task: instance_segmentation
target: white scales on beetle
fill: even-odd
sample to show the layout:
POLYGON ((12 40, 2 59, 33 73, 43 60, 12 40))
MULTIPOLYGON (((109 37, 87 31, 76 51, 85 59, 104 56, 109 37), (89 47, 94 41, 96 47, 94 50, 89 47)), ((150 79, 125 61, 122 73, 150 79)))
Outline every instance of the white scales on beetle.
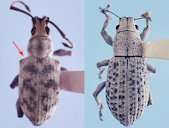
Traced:
POLYGON ((101 34, 106 43, 112 47, 113 47, 113 51, 114 57, 97 63, 97 67, 100 69, 99 78, 101 78, 101 74, 104 70, 103 66, 108 66, 107 76, 107 80, 99 84, 93 94, 94 97, 98 105, 100 106, 99 113, 100 120, 103 120, 103 112, 102 114, 103 107, 102 102, 98 98, 99 93, 101 92, 103 88, 106 88, 106 101, 109 108, 114 117, 122 124, 127 127, 133 124, 143 113, 144 109, 148 106, 152 104, 152 100, 151 96, 147 82, 147 78, 148 72, 155 73, 157 69, 145 62, 145 58, 169 59, 169 40, 163 40, 146 42, 145 39, 148 34, 149 30, 149 25, 151 18, 148 12, 142 14, 140 18, 126 17, 120 17, 107 9, 111 6, 109 4, 105 9, 100 8, 102 13, 107 17, 105 21, 102 29, 101 34), (113 40, 111 36, 105 31, 111 18, 108 14, 109 12, 119 18, 119 23, 116 27, 116 35, 113 40), (136 21, 142 19, 146 19, 146 26, 141 34, 139 34, 138 27, 136 21))

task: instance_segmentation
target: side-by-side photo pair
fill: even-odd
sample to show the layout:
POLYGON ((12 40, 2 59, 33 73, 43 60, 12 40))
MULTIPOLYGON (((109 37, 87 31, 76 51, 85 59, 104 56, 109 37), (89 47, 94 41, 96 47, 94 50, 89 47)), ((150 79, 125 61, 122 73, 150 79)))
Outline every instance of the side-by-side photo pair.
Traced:
POLYGON ((169 117, 169 102, 167 102, 169 97, 169 43, 168 6, 169 2, 167 0, 157 1, 107 0, 79 0, 59 0, 56 1, 52 0, 45 1, 35 0, 10 0, 8 1, 2 0, 0 6, 1 27, 0 44, 0 52, 1 64, 0 68, 1 74, 0 85, 0 98, 1 102, 0 113, 1 126, 8 128, 33 128, 37 127, 42 128, 136 128, 150 128, 169 127, 168 121, 169 117))

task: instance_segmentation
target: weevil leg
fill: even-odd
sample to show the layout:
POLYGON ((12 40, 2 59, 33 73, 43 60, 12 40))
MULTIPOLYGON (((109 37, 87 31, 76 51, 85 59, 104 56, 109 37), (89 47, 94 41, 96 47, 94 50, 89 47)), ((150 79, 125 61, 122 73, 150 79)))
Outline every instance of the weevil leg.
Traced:
POLYGON ((21 118, 23 117, 23 112, 20 106, 19 97, 16 103, 17 115, 20 119, 21 118))
POLYGON ((68 69, 64 67, 61 67, 61 71, 68 71, 68 69))
POLYGON ((99 75, 99 79, 101 79, 101 74, 104 72, 105 68, 100 68, 103 66, 107 66, 109 62, 108 58, 107 60, 106 60, 99 62, 96 64, 98 69, 100 70, 99 75))
POLYGON ((152 73, 156 73, 156 68, 149 64, 147 64, 147 70, 152 73))
POLYGON ((106 19, 102 28, 101 33, 102 36, 106 43, 110 45, 111 46, 112 46, 114 41, 113 40, 111 36, 106 32, 106 29, 108 25, 110 20, 111 20, 111 17, 105 12, 107 11, 103 11, 104 15, 105 13, 106 19))
POLYGON ((73 53, 69 50, 59 49, 55 51, 54 50, 53 55, 60 56, 71 56, 72 54, 73 53))
POLYGON ((149 93, 149 97, 148 101, 147 106, 152 105, 152 96, 150 91, 149 93))
POLYGON ((146 19, 146 26, 143 31, 140 35, 141 40, 144 41, 148 35, 150 30, 150 19, 152 18, 148 17, 146 19))
POLYGON ((101 122, 103 119, 102 120, 103 117, 103 112, 102 112, 103 110, 103 106, 101 100, 99 99, 98 98, 99 93, 103 90, 106 84, 106 81, 105 81, 101 83, 97 86, 97 87, 93 94, 94 97, 96 101, 100 108, 99 109, 99 115, 101 122))
POLYGON ((19 74, 15 76, 15 77, 10 85, 10 86, 12 89, 18 86, 18 84, 19 74))

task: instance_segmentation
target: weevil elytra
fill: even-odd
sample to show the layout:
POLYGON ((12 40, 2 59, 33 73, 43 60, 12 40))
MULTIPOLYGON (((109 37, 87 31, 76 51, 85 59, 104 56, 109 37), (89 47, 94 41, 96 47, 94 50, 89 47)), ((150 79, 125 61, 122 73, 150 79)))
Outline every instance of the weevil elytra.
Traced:
POLYGON ((157 71, 152 65, 146 64, 145 59, 143 55, 143 42, 148 34, 149 28, 149 24, 151 19, 148 13, 144 13, 141 18, 136 19, 131 17, 120 17, 113 13, 113 14, 119 18, 119 24, 116 28, 116 35, 114 40, 109 36, 105 30, 111 18, 110 17, 107 12, 111 12, 107 9, 110 7, 108 5, 105 9, 101 9, 101 11, 106 17, 101 33, 106 43, 113 47, 114 56, 110 59, 102 61, 97 63, 97 67, 102 71, 101 66, 108 66, 107 80, 99 84, 93 95, 97 103, 100 107, 99 115, 101 121, 103 116, 102 111, 103 107, 101 102, 97 96, 101 92, 103 88, 106 88, 106 100, 109 108, 114 117, 122 124, 125 126, 129 126, 133 124, 142 114, 144 110, 147 106, 152 104, 151 94, 150 93, 147 82, 147 77, 148 71, 154 73, 157 71), (142 19, 146 19, 146 26, 142 33, 139 36, 138 27, 135 20, 142 19))
POLYGON ((32 36, 29 41, 27 49, 29 54, 29 56, 25 58, 20 61, 20 70, 19 74, 15 77, 10 86, 12 89, 18 86, 19 90, 19 97, 16 104, 17 112, 18 117, 23 117, 23 115, 26 115, 33 125, 41 125, 45 122, 51 117, 55 110, 59 99, 59 95, 60 89, 73 92, 84 93, 84 71, 69 71, 65 68, 60 66, 59 61, 52 58, 52 54, 59 56, 71 55, 71 51, 69 50, 60 49, 53 52, 53 45, 51 39, 49 35, 50 30, 47 23, 51 23, 59 32, 64 39, 69 42, 69 44, 63 43, 64 46, 68 48, 73 48, 73 45, 57 25, 50 21, 48 17, 44 16, 44 18, 34 17, 30 14, 30 10, 28 6, 24 2, 20 1, 16 1, 11 5, 10 9, 21 12, 31 17, 33 26, 31 32, 32 36), (26 7, 27 11, 22 10, 14 6, 15 3, 21 3, 26 7))

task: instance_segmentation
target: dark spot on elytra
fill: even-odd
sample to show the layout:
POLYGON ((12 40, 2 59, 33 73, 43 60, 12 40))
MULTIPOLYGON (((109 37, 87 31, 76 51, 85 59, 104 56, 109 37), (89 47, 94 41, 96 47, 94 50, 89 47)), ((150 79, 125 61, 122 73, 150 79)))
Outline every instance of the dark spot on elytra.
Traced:
POLYGON ((31 106, 29 102, 28 104, 28 101, 25 99, 23 99, 23 104, 25 104, 27 108, 27 109, 29 112, 33 112, 34 108, 34 107, 31 106))
POLYGON ((32 84, 31 86, 31 83, 32 79, 26 79, 24 80, 23 81, 23 87, 27 90, 28 90, 34 94, 32 95, 36 95, 37 93, 37 92, 33 86, 32 84))
POLYGON ((118 73, 114 72, 113 75, 115 78, 118 77, 118 73))
POLYGON ((49 79, 45 85, 45 87, 49 89, 49 88, 53 88, 51 89, 55 90, 57 86, 57 84, 53 79, 49 79))
POLYGON ((23 86, 26 90, 30 88, 29 87, 31 84, 32 79, 24 79, 23 82, 23 86))
POLYGON ((125 99, 125 96, 123 95, 119 95, 119 99, 121 99, 121 100, 125 99))
POLYGON ((46 105, 43 106, 43 111, 47 112, 48 110, 48 106, 46 105))
POLYGON ((119 64, 116 62, 114 64, 114 68, 116 68, 119 64))
POLYGON ((135 91, 135 87, 132 87, 131 90, 134 91, 135 91))
POLYGON ((36 96, 37 92, 34 87, 30 86, 30 90, 34 96, 35 94, 36 96))
POLYGON ((110 75, 109 74, 108 79, 112 79, 112 76, 110 75))
POLYGON ((114 105, 112 108, 113 111, 117 111, 117 109, 114 105))
POLYGON ((117 99, 117 96, 113 96, 109 99, 113 100, 117 99))
POLYGON ((135 73, 135 70, 134 69, 129 72, 134 73, 135 73))
POLYGON ((121 81, 120 84, 121 85, 125 85, 125 81, 121 81))
POLYGON ((54 66, 52 65, 45 65, 43 71, 42 70, 43 74, 47 74, 53 72, 54 70, 54 66))
POLYGON ((141 98, 139 96, 138 100, 139 102, 141 98))
POLYGON ((130 87, 131 86, 135 84, 135 81, 131 79, 130 87))
POLYGON ((43 101, 48 99, 49 97, 48 93, 45 92, 41 94, 41 100, 43 101))
POLYGON ((24 66, 23 70, 28 72, 32 74, 37 74, 38 72, 38 71, 35 66, 36 65, 29 64, 31 65, 24 66))
POLYGON ((115 88, 113 88, 113 93, 117 93, 117 89, 115 88))
POLYGON ((141 92, 139 87, 137 90, 138 94, 142 93, 141 92))
POLYGON ((59 91, 56 91, 57 96, 59 93, 59 91))

